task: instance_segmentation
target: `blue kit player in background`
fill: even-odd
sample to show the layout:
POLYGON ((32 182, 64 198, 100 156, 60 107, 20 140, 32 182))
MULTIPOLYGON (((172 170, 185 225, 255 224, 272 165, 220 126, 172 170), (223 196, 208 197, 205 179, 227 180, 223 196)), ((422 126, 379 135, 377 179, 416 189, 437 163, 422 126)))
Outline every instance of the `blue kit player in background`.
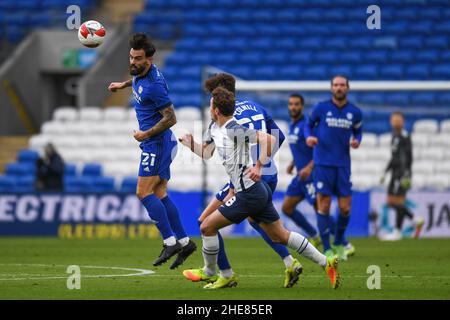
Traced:
POLYGON ((305 130, 306 141, 309 147, 314 147, 314 182, 316 191, 318 211, 317 218, 318 227, 324 248, 325 255, 330 256, 336 254, 342 260, 346 260, 347 256, 344 245, 344 236, 350 217, 352 193, 350 148, 359 148, 362 137, 362 113, 360 109, 346 100, 349 89, 349 81, 345 76, 337 75, 331 81, 332 99, 317 104, 313 109, 305 130), (330 216, 331 196, 337 196, 340 213, 337 219, 335 230, 334 252, 330 244, 330 233, 332 226, 330 216))
MULTIPOLYGON (((277 144, 273 153, 277 151, 285 139, 284 135, 275 122, 262 106, 252 101, 235 101, 235 110, 233 116, 237 123, 245 127, 271 134, 277 137, 277 144)), ((287 248, 283 245, 274 243, 257 223, 249 218, 250 225, 255 229, 280 257, 283 261, 285 266, 285 274, 284 287, 289 288, 293 286, 298 280, 299 276, 302 271, 302 267, 299 261, 291 256, 287 248)), ((218 257, 218 265, 221 275, 215 286, 225 286, 233 281, 238 281, 235 279, 231 279, 233 272, 228 260, 225 250, 223 239, 219 232, 218 234, 220 245, 218 257)), ((215 211, 229 199, 234 195, 234 187, 231 183, 227 183, 215 196, 199 218, 199 223, 215 211)), ((210 78, 205 81, 205 89, 208 93, 212 93, 216 88, 221 87, 235 94, 235 78, 229 74, 219 73, 210 78)), ((278 180, 277 175, 277 168, 274 161, 271 161, 262 167, 262 178, 269 186, 272 193, 275 191, 278 180)), ((183 273, 190 281, 206 281, 212 279, 217 279, 217 274, 212 278, 205 275, 202 269, 190 269, 183 273)), ((258 157, 256 144, 251 149, 253 162, 255 163, 258 157)))
MULTIPOLYGON (((282 208, 283 213, 288 216, 301 228, 306 231, 311 238, 309 239, 312 244, 317 247, 321 244, 321 240, 317 231, 306 219, 304 216, 296 207, 305 198, 317 213, 316 191, 313 179, 314 172, 313 149, 307 145, 304 130, 305 126, 308 125, 308 119, 304 112, 304 97, 299 94, 292 94, 289 99, 288 104, 288 109, 292 122, 290 122, 288 139, 293 159, 287 169, 288 174, 292 174, 294 167, 297 171, 297 175, 292 180, 286 192, 282 208)), ((343 243, 346 254, 349 256, 354 255, 355 249, 351 243, 349 243, 344 234, 343 243)), ((330 215, 331 230, 335 230, 336 226, 334 217, 330 215)))
POLYGON ((297 170, 297 174, 292 180, 288 187, 283 201, 282 212, 294 221, 296 225, 303 229, 310 237, 309 241, 317 248, 320 244, 320 238, 316 229, 309 223, 305 217, 296 207, 302 200, 306 199, 309 203, 316 211, 316 202, 315 191, 312 174, 314 164, 313 159, 313 149, 306 144, 306 140, 304 136, 304 127, 307 122, 307 118, 303 115, 304 103, 304 97, 298 94, 292 94, 289 99, 288 104, 289 115, 292 121, 289 127, 289 134, 288 138, 293 160, 290 164, 287 169, 288 174, 292 174, 295 167, 297 170))
POLYGON ((174 108, 168 94, 168 87, 162 74, 153 62, 153 56, 156 50, 145 34, 137 33, 130 38, 130 73, 133 77, 132 80, 120 83, 111 83, 108 89, 113 92, 117 90, 132 86, 133 102, 139 124, 139 130, 134 133, 134 138, 139 142, 142 150, 137 189, 137 196, 147 210, 150 217, 155 223, 163 238, 163 248, 159 257, 154 261, 153 265, 158 266, 166 262, 177 253, 177 258, 169 268, 174 269, 184 262, 186 258, 196 250, 196 245, 187 235, 181 222, 178 210, 167 194, 167 184, 170 177, 170 165, 177 152, 177 141, 170 129, 176 122, 176 118, 174 108))

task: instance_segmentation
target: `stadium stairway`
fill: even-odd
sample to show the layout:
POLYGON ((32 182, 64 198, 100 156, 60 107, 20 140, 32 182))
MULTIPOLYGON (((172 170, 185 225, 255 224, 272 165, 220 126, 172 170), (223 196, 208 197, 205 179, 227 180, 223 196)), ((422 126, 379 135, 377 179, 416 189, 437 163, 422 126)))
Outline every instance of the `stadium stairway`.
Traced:
POLYGON ((5 165, 8 163, 14 162, 17 154, 20 149, 23 149, 28 147, 29 136, 0 136, 0 173, 4 172, 5 165))

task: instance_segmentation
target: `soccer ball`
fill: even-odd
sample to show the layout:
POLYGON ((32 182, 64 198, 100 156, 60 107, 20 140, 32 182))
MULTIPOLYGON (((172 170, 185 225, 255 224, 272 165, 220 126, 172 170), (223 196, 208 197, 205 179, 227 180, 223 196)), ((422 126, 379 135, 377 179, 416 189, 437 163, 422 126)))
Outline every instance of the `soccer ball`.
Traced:
POLYGON ((106 30, 99 22, 92 20, 83 23, 78 30, 78 37, 80 42, 86 47, 93 48, 97 47, 103 43, 106 34, 106 30))

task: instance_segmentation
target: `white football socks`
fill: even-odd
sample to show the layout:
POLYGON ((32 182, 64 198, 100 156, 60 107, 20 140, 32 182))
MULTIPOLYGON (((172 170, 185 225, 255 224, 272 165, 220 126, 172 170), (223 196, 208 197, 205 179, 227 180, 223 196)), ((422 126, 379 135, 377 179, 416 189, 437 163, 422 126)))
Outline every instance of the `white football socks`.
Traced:
POLYGON ((283 259, 284 264, 286 268, 290 268, 292 265, 294 259, 293 259, 292 255, 289 255, 283 259))
POLYGON ((174 236, 170 236, 169 238, 163 240, 163 243, 168 246, 172 246, 176 244, 176 238, 174 236))
POLYGON ((183 238, 178 240, 178 242, 182 245, 180 246, 185 247, 189 242, 189 237, 185 237, 183 238))
POLYGON ((217 233, 215 236, 202 236, 202 241, 203 243, 202 248, 202 252, 204 260, 204 272, 209 276, 216 274, 217 259, 219 251, 219 241, 217 233))
POLYGON ((231 269, 220 270, 220 275, 225 278, 231 278, 233 274, 233 270, 230 268, 231 269))
POLYGON ((298 233, 291 231, 289 236, 288 243, 288 247, 295 250, 300 254, 303 255, 312 261, 318 264, 323 267, 326 266, 326 260, 327 262, 326 256, 321 253, 311 244, 309 242, 306 238, 298 233))

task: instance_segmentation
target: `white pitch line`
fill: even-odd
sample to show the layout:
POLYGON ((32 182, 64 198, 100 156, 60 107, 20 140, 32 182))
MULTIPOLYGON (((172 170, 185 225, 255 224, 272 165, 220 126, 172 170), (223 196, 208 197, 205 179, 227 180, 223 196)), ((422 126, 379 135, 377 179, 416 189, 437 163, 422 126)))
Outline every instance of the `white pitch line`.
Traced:
MULTIPOLYGON (((135 273, 123 274, 112 274, 102 275, 81 275, 81 278, 101 278, 124 277, 129 277, 151 275, 155 273, 155 272, 151 270, 135 268, 118 267, 104 266, 79 266, 80 268, 95 269, 123 270, 128 271, 132 271, 135 273)), ((10 278, 0 278, 0 281, 7 281, 30 280, 46 280, 63 279, 67 279, 68 276, 50 276, 38 277, 34 276, 32 277, 10 278)), ((22 266, 45 267, 68 267, 68 265, 44 264, 10 264, 0 263, 0 265, 5 266, 22 266)), ((23 275, 20 273, 16 275, 23 275)))

